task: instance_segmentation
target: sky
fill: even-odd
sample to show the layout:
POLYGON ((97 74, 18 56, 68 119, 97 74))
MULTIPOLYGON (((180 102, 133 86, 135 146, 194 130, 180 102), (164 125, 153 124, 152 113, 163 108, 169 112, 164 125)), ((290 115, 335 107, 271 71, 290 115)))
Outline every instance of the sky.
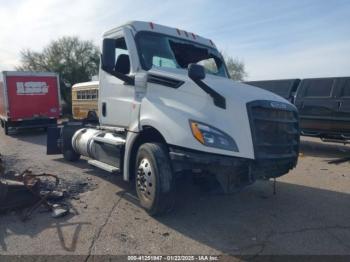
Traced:
POLYGON ((342 76, 350 76, 350 0, 212 0, 178 0, 174 1, 164 0, 67 0, 0 0, 0 70, 13 70, 20 62, 20 51, 28 48, 39 52, 51 41, 63 36, 78 36, 85 40, 92 40, 99 46, 103 32, 131 20, 151 21, 156 23, 178 28, 212 39, 218 48, 231 56, 242 60, 245 64, 248 75, 246 79, 251 80, 342 76))

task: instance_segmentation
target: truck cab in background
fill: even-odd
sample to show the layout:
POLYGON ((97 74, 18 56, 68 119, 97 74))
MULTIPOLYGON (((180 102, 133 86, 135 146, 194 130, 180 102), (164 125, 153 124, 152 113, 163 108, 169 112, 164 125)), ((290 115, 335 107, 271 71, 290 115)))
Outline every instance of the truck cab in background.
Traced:
POLYGON ((350 77, 336 77, 332 78, 312 78, 302 80, 298 89, 295 104, 299 111, 300 118, 301 134, 307 136, 312 136, 321 138, 324 142, 334 142, 349 143, 350 139, 350 77))
POLYGON ((276 80, 272 80, 252 81, 247 81, 243 83, 261 88, 279 95, 289 101, 293 104, 296 96, 297 90, 301 80, 299 79, 280 79, 276 80))
POLYGON ((89 163, 110 172, 120 172, 125 180, 135 183, 136 191, 142 206, 152 215, 163 213, 173 206, 176 193, 175 180, 177 176, 193 170, 215 176, 225 192, 231 192, 241 187, 251 184, 258 178, 274 178, 285 174, 296 165, 299 151, 299 131, 297 109, 286 100, 270 92, 231 80, 222 57, 211 40, 199 36, 185 31, 156 24, 135 21, 106 32, 103 36, 99 88, 98 107, 100 126, 87 126, 82 123, 69 123, 51 130, 48 137, 48 153, 62 153, 67 160, 78 160, 81 154, 90 158, 89 163))

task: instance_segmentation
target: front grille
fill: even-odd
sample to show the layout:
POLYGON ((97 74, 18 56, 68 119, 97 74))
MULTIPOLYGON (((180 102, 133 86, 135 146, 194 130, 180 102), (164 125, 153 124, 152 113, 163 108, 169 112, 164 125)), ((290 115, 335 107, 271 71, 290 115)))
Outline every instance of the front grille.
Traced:
POLYGON ((298 117, 296 109, 292 106, 287 104, 262 100, 260 101, 254 101, 247 104, 255 153, 256 160, 263 159, 290 158, 295 158, 298 156, 299 148, 299 132, 298 117))

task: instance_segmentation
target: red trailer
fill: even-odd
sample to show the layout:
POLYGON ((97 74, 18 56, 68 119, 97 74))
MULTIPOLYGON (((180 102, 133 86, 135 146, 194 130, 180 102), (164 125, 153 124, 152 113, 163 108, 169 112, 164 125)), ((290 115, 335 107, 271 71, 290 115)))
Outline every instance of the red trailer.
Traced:
POLYGON ((38 127, 45 128, 57 124, 57 120, 60 115, 60 98, 59 79, 57 74, 45 72, 36 72, 4 71, 2 74, 2 78, 3 82, 0 82, 0 120, 6 134, 10 128, 18 129, 23 128, 34 128, 38 127))

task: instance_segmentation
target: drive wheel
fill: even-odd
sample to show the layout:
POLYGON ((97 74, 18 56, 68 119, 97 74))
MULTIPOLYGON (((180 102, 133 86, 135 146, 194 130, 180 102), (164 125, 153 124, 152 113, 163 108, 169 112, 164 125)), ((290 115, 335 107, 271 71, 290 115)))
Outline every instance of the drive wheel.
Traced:
POLYGON ((78 161, 80 159, 81 155, 76 153, 73 149, 68 149, 63 152, 64 159, 68 161, 73 162, 78 161))
POLYGON ((3 126, 5 135, 9 135, 9 129, 8 124, 5 120, 3 123, 3 126))
POLYGON ((135 171, 136 191, 141 205, 149 214, 153 216, 162 214, 171 210, 174 204, 175 194, 175 185, 169 157, 166 149, 161 143, 146 143, 140 146, 137 154, 135 171))

